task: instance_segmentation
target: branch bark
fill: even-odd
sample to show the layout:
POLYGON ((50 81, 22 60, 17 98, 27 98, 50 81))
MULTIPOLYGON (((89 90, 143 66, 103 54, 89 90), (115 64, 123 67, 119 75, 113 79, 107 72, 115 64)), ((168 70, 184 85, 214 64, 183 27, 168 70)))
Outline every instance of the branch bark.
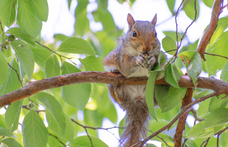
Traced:
MULTIPOLYGON (((32 82, 32 83, 22 88, 4 95, 0 96, 0 107, 2 107, 30 96, 34 94, 43 90, 60 87, 63 86, 74 84, 87 83, 103 83, 116 84, 131 85, 135 85, 146 84, 148 78, 146 77, 128 78, 124 78, 124 77, 117 74, 110 73, 106 72, 80 72, 78 73, 68 74, 60 76, 44 79, 43 79, 39 81, 32 82)), ((215 90, 218 95, 223 94, 228 94, 228 83, 217 79, 212 78, 198 77, 197 83, 196 87, 201 88, 215 90)), ((190 88, 194 88, 194 86, 192 82, 188 76, 182 76, 179 82, 179 86, 182 87, 190 88)), ((164 80, 166 79, 157 80, 155 84, 159 84, 168 85, 168 83, 164 80)))
POLYGON ((206 47, 208 44, 217 26, 219 18, 219 16, 221 12, 223 1, 224 0, 215 0, 213 7, 211 18, 210 24, 208 26, 202 38, 201 39, 201 40, 197 49, 197 53, 198 51, 199 53, 204 60, 205 62, 206 60, 204 54, 206 47))

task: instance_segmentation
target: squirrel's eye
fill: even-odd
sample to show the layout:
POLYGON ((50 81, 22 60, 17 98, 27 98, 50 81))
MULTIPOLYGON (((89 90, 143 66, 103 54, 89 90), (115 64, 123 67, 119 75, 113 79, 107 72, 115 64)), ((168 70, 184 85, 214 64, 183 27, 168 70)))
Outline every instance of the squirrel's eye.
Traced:
POLYGON ((133 31, 132 35, 133 37, 137 37, 137 35, 135 31, 133 31))
POLYGON ((157 37, 157 33, 155 31, 155 37, 157 37))

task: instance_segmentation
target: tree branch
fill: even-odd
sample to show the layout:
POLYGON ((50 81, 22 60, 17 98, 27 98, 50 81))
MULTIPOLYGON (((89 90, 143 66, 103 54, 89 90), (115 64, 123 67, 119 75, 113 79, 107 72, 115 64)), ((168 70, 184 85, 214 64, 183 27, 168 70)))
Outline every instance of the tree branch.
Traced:
POLYGON ((212 14, 210 23, 207 28, 202 38, 201 39, 201 40, 197 49, 197 53, 198 51, 199 53, 204 60, 205 62, 206 60, 204 54, 206 47, 210 40, 217 26, 222 7, 221 5, 223 4, 223 0, 215 0, 212 11, 212 14))
MULTIPOLYGON (((174 146, 177 147, 181 147, 182 135, 183 132, 185 128, 185 124, 188 113, 184 114, 186 115, 181 116, 178 122, 175 135, 174 136, 174 146)), ((192 100, 193 88, 188 88, 184 98, 183 99, 182 104, 182 108, 190 103, 191 103, 192 100)))
MULTIPOLYGON (((2 107, 30 96, 34 94, 43 90, 60 87, 63 86, 74 84, 87 83, 107 83, 111 84, 136 85, 146 84, 148 78, 147 77, 143 77, 125 78, 124 77, 117 74, 110 73, 106 72, 93 72, 87 71, 89 72, 81 72, 69 74, 64 75, 45 79, 33 82, 30 84, 19 89, 1 96, 0 97, 0 107, 2 107)), ((201 88, 215 90, 218 95, 223 94, 228 94, 228 83, 217 79, 212 78, 198 77, 197 83, 196 87, 201 88)), ((179 82, 179 86, 182 87, 190 88, 194 88, 194 86, 192 82, 188 76, 182 76, 179 82)), ((163 79, 156 81, 155 85, 156 84, 168 85, 169 84, 163 79)))

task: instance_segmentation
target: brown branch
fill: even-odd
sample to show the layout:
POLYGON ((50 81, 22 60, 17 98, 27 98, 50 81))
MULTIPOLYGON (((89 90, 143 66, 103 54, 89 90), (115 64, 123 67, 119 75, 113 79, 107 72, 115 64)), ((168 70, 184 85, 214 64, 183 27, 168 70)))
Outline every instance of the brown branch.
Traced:
POLYGON ((195 105, 195 104, 205 100, 214 96, 218 94, 215 92, 212 93, 207 95, 203 97, 198 99, 184 107, 183 108, 179 114, 168 124, 162 128, 160 129, 156 132, 151 135, 139 143, 139 145, 140 147, 144 145, 142 144, 144 144, 149 140, 161 133, 163 131, 167 129, 168 131, 170 127, 183 115, 184 115, 190 111, 192 106, 195 105))
POLYGON ((65 147, 67 146, 58 138, 58 137, 54 135, 49 133, 49 135, 55 138, 65 147))
MULTIPOLYGON (((174 136, 174 146, 177 147, 181 147, 182 135, 183 132, 185 128, 185 124, 188 113, 184 114, 186 115, 181 116, 178 122, 175 135, 174 136)), ((184 98, 183 99, 182 104, 182 108, 187 105, 191 103, 192 100, 193 88, 188 88, 184 98)))
POLYGON ((207 28, 202 38, 201 39, 201 40, 197 49, 197 53, 198 51, 199 53, 204 60, 205 62, 206 60, 204 54, 206 47, 208 44, 217 26, 222 7, 220 6, 223 4, 223 0, 215 0, 212 11, 211 19, 210 23, 207 28))
MULTIPOLYGON (((2 107, 30 96, 40 91, 59 87, 73 84, 88 83, 107 83, 111 84, 136 85, 146 84, 148 78, 147 77, 143 77, 125 78, 124 77, 117 74, 110 73, 106 72, 93 72, 87 71, 89 72, 81 72, 63 75, 45 79, 33 82, 30 84, 19 89, 1 96, 0 97, 0 107, 2 107)), ((212 78, 198 77, 197 82, 196 80, 197 86, 195 87, 214 90, 218 95, 223 94, 228 94, 228 83, 217 79, 212 78)), ((194 88, 194 86, 192 82, 188 76, 182 76, 179 82, 179 86, 182 87, 190 88, 194 88)), ((166 79, 157 80, 155 84, 159 84, 168 85, 168 83, 164 80, 166 79)))
MULTIPOLYGON (((197 116, 197 112, 193 109, 191 109, 191 111, 195 119, 195 122, 197 121, 201 122, 199 121, 204 121, 206 119, 202 119, 197 116)), ((195 124, 196 123, 194 123, 194 124, 195 124)))

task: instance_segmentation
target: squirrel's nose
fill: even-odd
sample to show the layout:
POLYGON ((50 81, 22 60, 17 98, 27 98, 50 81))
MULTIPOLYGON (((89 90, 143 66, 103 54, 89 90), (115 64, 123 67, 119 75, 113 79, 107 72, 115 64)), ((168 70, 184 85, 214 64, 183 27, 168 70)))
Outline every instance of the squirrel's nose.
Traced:
POLYGON ((151 50, 151 46, 144 46, 143 48, 143 52, 149 52, 151 50))

